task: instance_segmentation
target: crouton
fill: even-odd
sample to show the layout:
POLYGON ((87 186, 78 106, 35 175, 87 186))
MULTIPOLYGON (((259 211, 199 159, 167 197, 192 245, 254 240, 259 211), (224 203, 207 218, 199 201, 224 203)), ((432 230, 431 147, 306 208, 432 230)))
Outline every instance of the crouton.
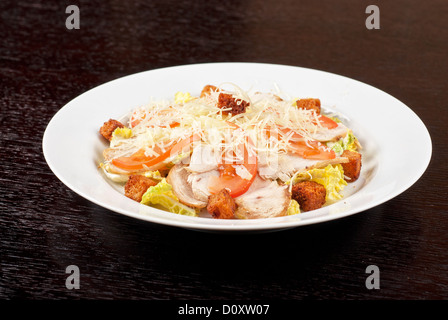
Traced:
POLYGON ((121 128, 125 127, 122 123, 118 121, 113 119, 109 119, 108 121, 103 124, 99 131, 102 136, 106 139, 110 141, 112 138, 112 134, 116 128, 121 128))
POLYGON ((359 178, 361 170, 362 162, 362 157, 360 153, 354 151, 346 150, 342 153, 341 157, 346 157, 349 161, 346 163, 341 163, 342 166, 344 171, 344 174, 347 178, 347 182, 353 182, 357 180, 359 178))
POLYGON ((124 188, 125 192, 125 196, 138 202, 142 202, 142 197, 149 187, 154 186, 158 183, 152 179, 142 175, 131 175, 126 183, 124 188))
POLYGON ((231 219, 235 218, 234 214, 237 207, 234 199, 230 195, 229 191, 226 189, 221 189, 218 193, 210 195, 208 201, 207 207, 207 211, 214 217, 212 218, 221 219, 231 219))
POLYGON ((320 99, 311 98, 307 98, 305 99, 300 99, 296 101, 297 108, 301 109, 311 110, 315 110, 317 114, 320 114, 321 110, 321 104, 320 99))
POLYGON ((291 197, 299 203, 301 210, 308 211, 315 210, 321 208, 325 204, 326 200, 326 190, 324 186, 316 182, 312 181, 302 181, 292 186, 291 197))
POLYGON ((241 99, 237 99, 235 98, 230 94, 220 93, 218 99, 218 107, 222 109, 227 109, 231 108, 231 110, 227 110, 223 111, 223 114, 230 114, 235 115, 240 114, 245 112, 247 107, 251 104, 241 99))
POLYGON ((206 85, 202 90, 200 96, 202 98, 208 95, 210 95, 211 92, 215 92, 219 90, 220 89, 215 86, 211 85, 206 85))

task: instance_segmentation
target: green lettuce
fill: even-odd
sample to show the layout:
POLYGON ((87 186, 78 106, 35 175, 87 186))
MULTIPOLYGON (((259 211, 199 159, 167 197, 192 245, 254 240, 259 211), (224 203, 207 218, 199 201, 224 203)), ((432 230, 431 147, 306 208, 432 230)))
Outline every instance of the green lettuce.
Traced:
POLYGON ((141 203, 147 205, 155 206, 159 206, 168 211, 173 213, 190 216, 198 216, 196 210, 185 205, 179 202, 179 200, 173 192, 172 187, 166 180, 164 177, 157 185, 148 188, 148 189, 143 195, 141 203))
POLYGON ((330 148, 339 156, 346 150, 355 151, 357 151, 357 147, 356 138, 350 130, 347 135, 343 138, 340 138, 338 141, 334 142, 328 142, 327 145, 330 148))
POLYGON ((342 166, 339 164, 335 165, 327 165, 326 167, 318 169, 316 168, 297 174, 293 179, 292 183, 294 184, 303 181, 314 181, 324 186, 326 190, 326 201, 333 202, 339 200, 343 198, 341 192, 347 184, 344 178, 344 172, 342 166))
POLYGON ((298 214, 302 211, 300 211, 300 206, 298 202, 296 200, 292 199, 291 200, 287 210, 287 215, 293 215, 298 214))

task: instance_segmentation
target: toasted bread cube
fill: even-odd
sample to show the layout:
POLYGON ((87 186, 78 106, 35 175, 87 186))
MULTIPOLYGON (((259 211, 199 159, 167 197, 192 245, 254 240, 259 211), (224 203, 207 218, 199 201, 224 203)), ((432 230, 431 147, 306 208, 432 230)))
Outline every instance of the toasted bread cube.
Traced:
POLYGON ((357 180, 359 178, 361 170, 362 164, 362 157, 360 153, 354 151, 346 150, 342 153, 341 157, 345 157, 348 158, 349 162, 340 164, 343 166, 344 174, 347 178, 347 182, 353 182, 357 180))
POLYGON ((311 98, 307 98, 305 99, 300 99, 296 101, 297 108, 301 109, 311 110, 315 110, 317 114, 320 114, 321 112, 321 104, 320 99, 311 98))
POLYGON ((200 96, 202 98, 208 95, 210 95, 211 92, 215 92, 219 90, 219 88, 213 85, 206 85, 202 90, 200 96))
POLYGON ((249 106, 249 103, 241 99, 237 99, 235 98, 230 94, 220 93, 218 99, 218 107, 222 109, 227 109, 231 108, 231 110, 227 110, 223 111, 223 114, 230 114, 235 115, 240 114, 245 112, 247 107, 249 106))
POLYGON ((305 211, 309 211, 319 209, 325 204, 326 200, 326 190, 324 186, 316 182, 312 181, 302 181, 292 186, 292 192, 291 197, 299 203, 301 210, 305 211))
POLYGON ((230 195, 229 191, 227 189, 223 189, 215 194, 210 195, 208 201, 207 207, 207 211, 214 217, 212 218, 221 219, 231 219, 235 218, 234 214, 237 207, 234 199, 230 195))
POLYGON ((149 187, 154 186, 158 183, 154 180, 145 176, 141 175, 131 175, 126 183, 124 188, 125 192, 125 196, 138 202, 142 202, 142 197, 149 187))
POLYGON ((121 128, 125 127, 122 123, 118 121, 113 119, 109 119, 108 121, 103 124, 99 131, 101 135, 105 138, 110 141, 112 138, 112 134, 116 128, 121 128))

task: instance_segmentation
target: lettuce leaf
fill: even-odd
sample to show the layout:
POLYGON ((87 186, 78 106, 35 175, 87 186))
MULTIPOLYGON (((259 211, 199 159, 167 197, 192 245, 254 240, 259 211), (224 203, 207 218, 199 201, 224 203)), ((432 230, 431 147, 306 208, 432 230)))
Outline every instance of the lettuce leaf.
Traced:
POLYGON ((172 187, 166 180, 164 177, 157 185, 148 188, 148 189, 143 195, 141 203, 146 205, 159 206, 168 211, 173 213, 190 216, 198 216, 196 210, 185 205, 179 202, 179 200, 173 192, 172 187))
POLYGON ((328 142, 327 145, 330 148, 339 156, 346 150, 355 151, 357 151, 357 147, 356 138, 352 132, 353 131, 349 131, 347 135, 343 138, 342 138, 335 142, 328 142))
POLYGON ((300 206, 298 202, 296 200, 292 199, 291 200, 287 210, 287 214, 285 215, 293 215, 298 214, 302 211, 300 211, 300 206))
POLYGON ((314 181, 324 186, 326 190, 326 201, 333 202, 342 199, 342 194, 340 193, 348 183, 344 179, 344 172, 342 166, 339 164, 335 165, 327 165, 326 167, 318 169, 317 168, 306 171, 299 174, 295 176, 293 183, 296 183, 302 181, 314 181))
POLYGON ((147 171, 144 173, 144 177, 145 176, 152 179, 161 181, 163 178, 163 177, 158 170, 154 171, 147 171))

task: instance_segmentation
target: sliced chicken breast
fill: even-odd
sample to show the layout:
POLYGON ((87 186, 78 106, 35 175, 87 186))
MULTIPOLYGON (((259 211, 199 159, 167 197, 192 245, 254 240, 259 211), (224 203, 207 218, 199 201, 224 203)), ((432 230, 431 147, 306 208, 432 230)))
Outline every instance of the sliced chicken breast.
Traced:
POLYGON ((322 168, 330 164, 346 163, 348 159, 344 157, 336 157, 335 159, 327 160, 315 160, 305 159, 297 155, 289 154, 280 154, 277 158, 268 162, 260 162, 259 169, 258 167, 259 174, 262 178, 274 180, 279 179, 285 182, 291 178, 296 172, 303 170, 308 170, 312 168, 322 168))
POLYGON ((317 141, 323 142, 332 141, 336 141, 340 139, 341 137, 345 137, 349 130, 346 126, 339 122, 337 127, 333 129, 324 128, 320 128, 319 130, 314 133, 310 133, 309 136, 313 139, 317 141))
POLYGON ((191 174, 190 172, 186 170, 186 165, 176 164, 170 171, 167 177, 167 181, 173 188, 173 192, 178 198, 180 202, 186 205, 197 208, 202 208, 206 207, 207 203, 207 199, 204 200, 203 198, 197 199, 193 191, 192 186, 188 179, 191 174))
POLYGON ((199 173, 193 173, 188 176, 188 182, 191 186, 192 191, 195 198, 201 201, 207 202, 208 198, 211 194, 208 188, 209 186, 209 179, 214 176, 217 177, 219 176, 219 170, 212 170, 207 172, 199 173))
POLYGON ((287 210, 290 202, 290 194, 287 185, 280 185, 275 181, 265 180, 258 176, 257 176, 247 192, 240 196, 235 198, 237 206, 235 213, 235 217, 242 219, 253 219, 277 217, 286 215, 287 210))
POLYGON ((212 170, 217 169, 218 165, 219 157, 212 147, 212 146, 204 144, 200 144, 193 149, 190 159, 189 165, 186 169, 195 173, 199 173, 206 172, 212 170))
POLYGON ((268 179, 275 180, 279 178, 283 181, 286 181, 298 170, 312 167, 322 160, 313 160, 305 159, 297 155, 285 154, 278 154, 268 159, 264 159, 260 156, 258 171, 260 176, 264 179, 268 179))

